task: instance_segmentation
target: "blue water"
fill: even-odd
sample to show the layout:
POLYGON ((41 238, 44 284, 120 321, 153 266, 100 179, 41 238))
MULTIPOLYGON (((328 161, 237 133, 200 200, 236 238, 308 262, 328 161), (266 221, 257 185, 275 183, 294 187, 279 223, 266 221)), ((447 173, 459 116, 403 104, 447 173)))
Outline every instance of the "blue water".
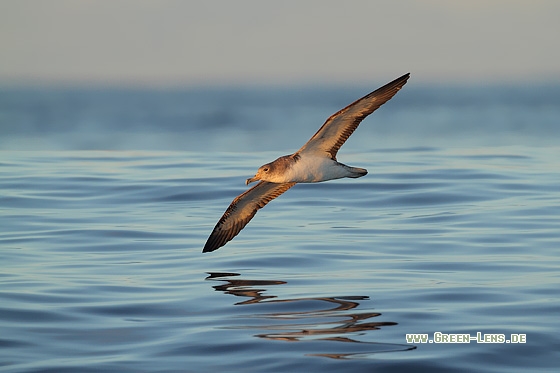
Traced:
POLYGON ((560 92, 557 88, 508 90, 503 88, 421 89, 407 86, 396 98, 366 120, 338 155, 343 163, 369 169, 367 177, 296 186, 262 209, 238 237, 214 253, 200 253, 212 228, 232 199, 246 189, 244 182, 262 164, 299 148, 330 114, 367 91, 314 89, 274 90, 129 91, 5 90, 0 97, 0 296, 0 372, 263 372, 476 371, 499 372, 556 371, 560 357, 560 191, 559 102, 541 93, 560 92), (406 333, 439 333, 526 335, 526 343, 407 343, 406 333))

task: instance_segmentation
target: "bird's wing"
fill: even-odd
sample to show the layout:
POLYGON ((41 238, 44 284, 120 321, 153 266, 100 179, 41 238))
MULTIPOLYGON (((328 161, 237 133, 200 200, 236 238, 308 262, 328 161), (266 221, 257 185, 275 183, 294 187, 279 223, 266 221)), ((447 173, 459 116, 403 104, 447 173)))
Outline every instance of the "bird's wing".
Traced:
POLYGON ((322 155, 326 154, 336 161, 336 153, 358 126, 361 121, 382 105, 393 97, 406 83, 409 78, 410 74, 408 73, 391 82, 365 96, 330 116, 319 130, 315 134, 296 154, 309 153, 318 153, 322 155))
POLYGON ((296 184, 295 182, 283 183, 274 183, 263 181, 260 182, 234 199, 214 228, 204 247, 203 252, 210 252, 216 250, 224 245, 233 238, 246 226, 256 213, 261 208, 296 184))

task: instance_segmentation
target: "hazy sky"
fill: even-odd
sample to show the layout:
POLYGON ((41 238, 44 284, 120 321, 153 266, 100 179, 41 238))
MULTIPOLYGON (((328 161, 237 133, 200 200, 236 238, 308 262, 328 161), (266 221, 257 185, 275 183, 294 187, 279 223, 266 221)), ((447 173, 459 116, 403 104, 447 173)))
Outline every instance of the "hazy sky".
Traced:
POLYGON ((24 82, 98 84, 174 84, 181 85, 220 84, 261 84, 340 83, 388 80, 410 71, 416 81, 493 81, 522 82, 533 80, 560 82, 560 0, 474 0, 376 1, 368 0, 322 1, 210 0, 203 1, 143 0, 0 0, 0 82, 24 82))

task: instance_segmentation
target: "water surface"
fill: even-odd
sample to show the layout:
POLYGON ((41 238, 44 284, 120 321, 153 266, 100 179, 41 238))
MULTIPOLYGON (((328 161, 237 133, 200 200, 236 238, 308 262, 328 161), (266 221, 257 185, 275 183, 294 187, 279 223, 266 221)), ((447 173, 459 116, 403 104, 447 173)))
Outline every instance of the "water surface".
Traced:
POLYGON ((0 369, 7 372, 199 372, 204 371, 259 372, 286 371, 471 371, 514 372, 556 369, 560 356, 558 329, 560 274, 560 151, 555 147, 512 146, 498 147, 418 147, 342 149, 340 161, 370 170, 367 177, 296 186, 261 210, 239 236, 215 253, 200 253, 213 226, 234 197, 245 190, 244 180, 260 165, 281 155, 277 151, 239 152, 79 151, 0 151, 0 369), (406 333, 476 333, 526 334, 526 344, 439 344, 407 343, 406 333))
POLYGON ((200 253, 211 230, 232 199, 245 190, 244 180, 263 164, 299 148, 331 114, 386 82, 361 87, 199 88, 168 90, 0 87, 0 370, 8 372, 265 372, 478 371, 497 372, 556 371, 560 357, 558 317, 560 313, 560 147, 560 86, 431 86, 415 84, 414 74, 405 89, 367 119, 339 152, 339 161, 369 170, 367 177, 296 186, 264 208, 236 239, 214 253, 200 253), (406 334, 421 333, 433 338, 435 332, 489 336, 525 334, 527 343, 423 343, 406 341, 406 334))

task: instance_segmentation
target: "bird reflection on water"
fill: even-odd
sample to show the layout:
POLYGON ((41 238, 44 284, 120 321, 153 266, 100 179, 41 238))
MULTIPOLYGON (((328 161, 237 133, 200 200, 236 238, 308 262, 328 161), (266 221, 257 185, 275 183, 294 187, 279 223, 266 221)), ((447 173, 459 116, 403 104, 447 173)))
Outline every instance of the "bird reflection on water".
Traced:
POLYGON ((355 352, 349 352, 346 344, 343 353, 332 352, 326 353, 308 353, 308 355, 328 357, 338 359, 346 359, 354 357, 365 357, 370 354, 383 352, 411 350, 417 348, 412 345, 388 343, 366 342, 358 339, 366 333, 384 327, 397 325, 396 322, 371 321, 376 317, 381 316, 381 313, 357 310, 361 302, 370 299, 366 296, 309 297, 286 299, 280 299, 276 296, 265 294, 269 287, 277 285, 284 285, 288 282, 277 280, 251 280, 238 278, 239 273, 222 273, 212 272, 205 280, 218 281, 223 283, 212 287, 217 291, 248 299, 235 303, 235 305, 263 305, 270 306, 274 311, 266 313, 252 313, 247 317, 252 320, 251 325, 237 326, 233 328, 266 330, 266 332, 253 335, 259 338, 297 342, 311 341, 336 343, 343 342, 353 344, 357 347, 355 352), (266 319, 266 323, 254 324, 255 319, 266 319))

